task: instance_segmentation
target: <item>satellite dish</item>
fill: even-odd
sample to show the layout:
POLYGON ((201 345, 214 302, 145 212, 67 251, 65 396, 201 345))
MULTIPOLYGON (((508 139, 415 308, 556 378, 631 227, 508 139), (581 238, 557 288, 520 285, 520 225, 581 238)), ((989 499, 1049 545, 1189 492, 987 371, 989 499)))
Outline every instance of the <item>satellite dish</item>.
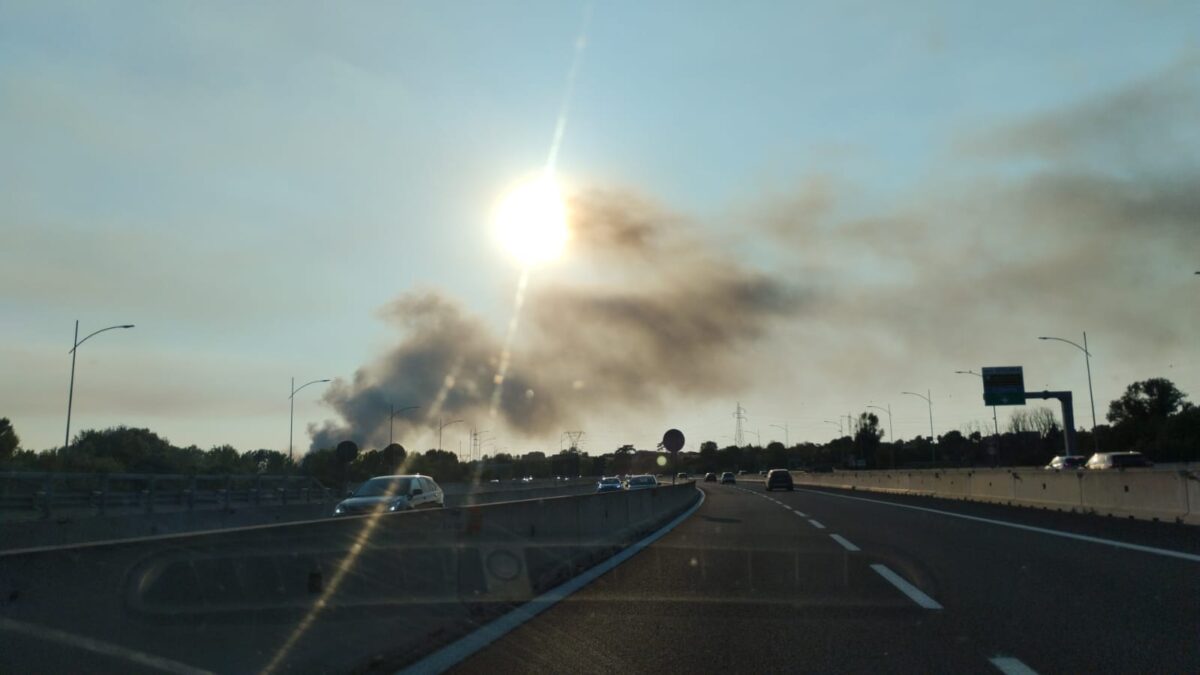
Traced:
POLYGON ((664 435, 661 444, 663 448, 673 453, 680 451, 684 445, 685 441, 684 434, 677 429, 669 429, 664 435))

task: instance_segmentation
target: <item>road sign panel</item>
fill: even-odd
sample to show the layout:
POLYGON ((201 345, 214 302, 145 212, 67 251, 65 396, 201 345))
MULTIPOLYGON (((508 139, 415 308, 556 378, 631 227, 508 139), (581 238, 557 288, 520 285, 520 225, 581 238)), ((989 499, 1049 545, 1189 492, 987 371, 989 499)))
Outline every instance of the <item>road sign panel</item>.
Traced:
POLYGON ((984 390, 984 399, 985 405, 993 406, 1010 405, 1025 405, 1025 392, 1023 378, 1023 368, 1018 365, 1008 367, 982 367, 982 375, 984 390))

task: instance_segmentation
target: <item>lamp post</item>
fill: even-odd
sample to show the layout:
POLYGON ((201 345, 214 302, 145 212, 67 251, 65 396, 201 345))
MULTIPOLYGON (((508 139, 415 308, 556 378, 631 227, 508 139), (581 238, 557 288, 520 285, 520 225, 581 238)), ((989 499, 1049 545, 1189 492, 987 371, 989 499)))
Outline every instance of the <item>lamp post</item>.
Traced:
POLYGON ((291 379, 291 392, 289 397, 290 405, 289 430, 289 462, 293 457, 293 442, 294 420, 294 397, 296 393, 308 386, 313 384, 330 382, 330 379, 324 379, 314 380, 304 384, 297 388, 294 383, 294 376, 291 379))
MULTIPOLYGON (((991 406, 991 417, 992 431, 996 436, 997 440, 1000 440, 1000 420, 996 416, 996 406, 991 406)), ((955 370, 954 375, 973 375, 979 378, 979 380, 983 380, 983 376, 982 372, 978 372, 971 370, 955 370)))
POLYGON ((420 408, 420 406, 408 406, 404 407, 397 411, 393 403, 390 407, 389 426, 389 445, 394 444, 394 437, 393 433, 394 423, 394 419, 398 413, 399 414, 409 410, 415 410, 420 408))
POLYGON ((79 320, 75 321, 75 329, 72 348, 69 352, 72 356, 72 360, 69 391, 65 438, 64 443, 64 448, 69 446, 70 442, 70 429, 73 400, 73 387, 76 359, 76 354, 78 347, 92 337, 98 334, 109 330, 118 329, 127 329, 134 328, 134 324, 117 325, 98 330, 88 335, 80 341, 78 337, 79 320))
POLYGON ((458 419, 447 422, 442 422, 440 417, 439 419, 438 438, 438 450, 440 451, 442 448, 442 432, 445 427, 452 425, 456 423, 461 423, 464 421, 462 419, 458 419))
POLYGON ((879 406, 869 405, 866 407, 880 410, 887 413, 889 422, 889 450, 890 464, 891 468, 895 468, 895 448, 896 440, 894 434, 894 430, 892 418, 892 414, 889 403, 886 409, 879 406))
POLYGON ((913 392, 900 392, 904 395, 912 395, 920 398, 926 401, 928 406, 930 427, 931 455, 931 462, 936 462, 936 456, 934 428, 932 414, 932 410, 931 391, 927 390, 927 395, 923 395, 913 392))
POLYGON ((839 437, 844 436, 843 426, 839 418, 839 421, 824 420, 824 423, 830 424, 838 427, 839 431, 839 437))
POLYGON ((772 424, 769 426, 783 430, 785 433, 785 446, 790 447, 790 443, 788 425, 786 424, 782 425, 772 424))
POLYGON ((892 422, 892 415, 889 404, 887 408, 871 405, 866 406, 867 408, 876 409, 887 413, 889 421, 889 439, 891 442, 895 442, 894 430, 892 422))
POLYGON ((1090 353, 1087 347, 1087 336, 1086 331, 1083 331, 1083 345, 1062 338, 1046 336, 1039 336, 1038 340, 1050 340, 1063 342, 1071 345, 1083 352, 1085 359, 1085 363, 1087 371, 1092 420, 1093 418, 1092 436, 1095 452, 1099 452, 1098 438, 1096 432, 1097 425, 1091 374, 1090 367, 1090 353))

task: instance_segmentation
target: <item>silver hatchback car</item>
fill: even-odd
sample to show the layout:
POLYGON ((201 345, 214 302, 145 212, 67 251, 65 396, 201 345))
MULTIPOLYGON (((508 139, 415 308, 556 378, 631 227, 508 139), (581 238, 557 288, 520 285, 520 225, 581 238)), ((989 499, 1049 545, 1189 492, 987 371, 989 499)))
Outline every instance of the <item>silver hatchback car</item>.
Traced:
POLYGON ((444 492, 431 477, 419 475, 392 475, 372 478, 360 485, 350 496, 335 507, 333 516, 342 516, 405 511, 424 508, 440 508, 444 506, 444 492))

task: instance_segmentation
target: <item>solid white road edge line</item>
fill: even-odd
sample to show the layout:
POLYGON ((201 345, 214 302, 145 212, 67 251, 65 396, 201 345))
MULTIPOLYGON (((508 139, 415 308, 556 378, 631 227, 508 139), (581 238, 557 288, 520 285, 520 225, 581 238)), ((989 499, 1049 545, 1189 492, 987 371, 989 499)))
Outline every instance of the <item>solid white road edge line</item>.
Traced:
POLYGON ((840 535, 836 534, 830 534, 830 537, 840 544, 848 551, 853 552, 857 552, 861 550, 859 547, 840 535))
POLYGON ((1068 532, 1010 522, 899 503, 838 494, 817 490, 801 490, 803 492, 837 498, 854 500, 937 514, 973 521, 1009 527, 1016 529, 1044 534, 1142 552, 1177 558, 1194 562, 1200 562, 1200 555, 1124 542, 1068 532))
POLYGON ((920 606, 926 609, 938 610, 943 609, 941 605, 915 586, 882 564, 872 564, 871 568, 920 606))
POLYGON ((706 496, 704 490, 699 490, 700 498, 694 505, 661 528, 596 566, 531 600, 506 614, 400 671, 401 674, 419 674, 444 672, 530 620, 635 555, 669 532, 689 517, 704 503, 706 496))
POLYGON ((124 659, 130 664, 135 664, 164 672, 183 675, 205 675, 213 672, 169 659, 139 651, 101 640, 71 633, 52 628, 0 617, 0 630, 19 634, 29 638, 71 647, 96 654, 124 659))
POLYGON ((993 666, 1006 675, 1037 675, 1036 671, 1032 669, 1015 657, 996 656, 989 659, 993 666))

